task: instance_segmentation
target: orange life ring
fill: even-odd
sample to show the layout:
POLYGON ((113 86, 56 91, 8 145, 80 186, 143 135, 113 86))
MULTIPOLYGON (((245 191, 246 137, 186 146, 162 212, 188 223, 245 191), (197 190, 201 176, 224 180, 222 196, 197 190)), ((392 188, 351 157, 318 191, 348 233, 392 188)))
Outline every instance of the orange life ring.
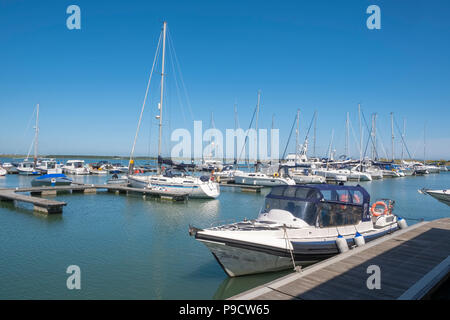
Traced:
POLYGON ((373 216, 377 217, 383 214, 384 215, 388 214, 389 210, 387 204, 385 202, 381 201, 374 202, 371 208, 371 212, 373 216), (378 211, 375 211, 375 208, 379 205, 385 206, 384 207, 384 209, 382 213, 378 211))

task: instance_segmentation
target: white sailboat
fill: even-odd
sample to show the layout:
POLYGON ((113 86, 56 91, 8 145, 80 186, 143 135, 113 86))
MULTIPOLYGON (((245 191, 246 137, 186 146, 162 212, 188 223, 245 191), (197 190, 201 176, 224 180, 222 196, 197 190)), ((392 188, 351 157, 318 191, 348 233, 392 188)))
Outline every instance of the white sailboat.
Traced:
MULTIPOLYGON (((220 194, 220 190, 219 185, 208 177, 196 177, 183 172, 178 172, 174 173, 171 169, 163 171, 161 165, 162 127, 163 108, 165 67, 165 52, 166 42, 167 22, 164 22, 162 32, 162 60, 161 83, 160 100, 158 108, 159 110, 159 115, 155 117, 159 120, 158 158, 158 165, 157 174, 151 175, 131 174, 131 169, 128 178, 129 184, 133 187, 163 190, 172 193, 188 194, 189 198, 208 198, 212 199, 217 198, 220 194)), ((139 129, 143 111, 145 107, 145 103, 151 78, 151 74, 149 80, 142 108, 141 113, 130 158, 130 170, 134 164, 133 155, 137 136, 139 129)), ((156 52, 155 59, 158 52, 159 44, 156 52)))

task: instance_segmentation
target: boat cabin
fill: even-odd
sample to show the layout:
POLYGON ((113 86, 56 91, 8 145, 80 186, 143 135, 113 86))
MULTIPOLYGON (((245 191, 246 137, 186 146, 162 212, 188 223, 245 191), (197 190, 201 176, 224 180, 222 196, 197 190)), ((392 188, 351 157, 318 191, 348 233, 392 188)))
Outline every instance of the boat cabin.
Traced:
POLYGON ((369 209, 370 196, 366 190, 360 186, 345 186, 337 185, 322 184, 318 185, 277 186, 272 188, 271 192, 266 196, 265 204, 262 213, 268 213, 274 209, 288 211, 296 219, 301 219, 308 225, 322 228, 343 226, 348 225, 355 225, 362 221, 368 221, 371 219, 369 209))

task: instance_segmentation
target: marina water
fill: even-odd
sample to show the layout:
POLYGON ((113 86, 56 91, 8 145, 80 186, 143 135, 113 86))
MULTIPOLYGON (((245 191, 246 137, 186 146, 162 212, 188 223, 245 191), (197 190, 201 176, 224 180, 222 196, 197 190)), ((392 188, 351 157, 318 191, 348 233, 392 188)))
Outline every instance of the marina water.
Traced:
MULTIPOLYGON (((263 204, 268 189, 260 193, 242 193, 232 188, 222 188, 220 197, 215 200, 190 200, 186 202, 173 202, 161 200, 145 200, 140 196, 99 192, 95 194, 59 194, 50 198, 68 202, 62 215, 44 215, 34 212, 31 205, 0 202, 0 299, 223 299, 277 278, 292 271, 272 273, 234 278, 228 278, 205 246, 188 235, 188 226, 208 227, 217 222, 227 223, 238 220, 255 218, 263 204), (66 268, 71 265, 78 265, 81 270, 81 290, 69 290, 66 285, 67 277, 66 268)), ((450 187, 450 173, 444 172, 439 174, 379 180, 359 183, 370 193, 372 202, 380 198, 390 198, 396 200, 394 213, 407 219, 409 226, 422 219, 431 220, 450 216, 450 207, 430 197, 416 192, 420 188, 445 189, 450 187)), ((33 177, 14 175, 0 176, 0 188, 8 187, 29 186, 33 177)), ((109 176, 71 176, 74 182, 104 184, 109 176)), ((87 162, 97 161, 90 158, 87 162)))

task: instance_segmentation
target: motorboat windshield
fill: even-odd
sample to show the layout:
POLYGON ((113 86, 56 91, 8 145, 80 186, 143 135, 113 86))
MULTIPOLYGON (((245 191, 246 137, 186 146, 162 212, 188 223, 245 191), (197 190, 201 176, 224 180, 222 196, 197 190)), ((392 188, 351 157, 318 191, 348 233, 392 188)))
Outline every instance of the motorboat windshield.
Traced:
POLYGON ((271 192, 266 197, 265 204, 262 212, 267 213, 274 209, 287 211, 297 218, 301 219, 311 226, 324 227, 351 225, 370 220, 369 207, 370 196, 365 189, 359 186, 312 185, 305 185, 303 186, 281 186, 273 187, 271 192))

